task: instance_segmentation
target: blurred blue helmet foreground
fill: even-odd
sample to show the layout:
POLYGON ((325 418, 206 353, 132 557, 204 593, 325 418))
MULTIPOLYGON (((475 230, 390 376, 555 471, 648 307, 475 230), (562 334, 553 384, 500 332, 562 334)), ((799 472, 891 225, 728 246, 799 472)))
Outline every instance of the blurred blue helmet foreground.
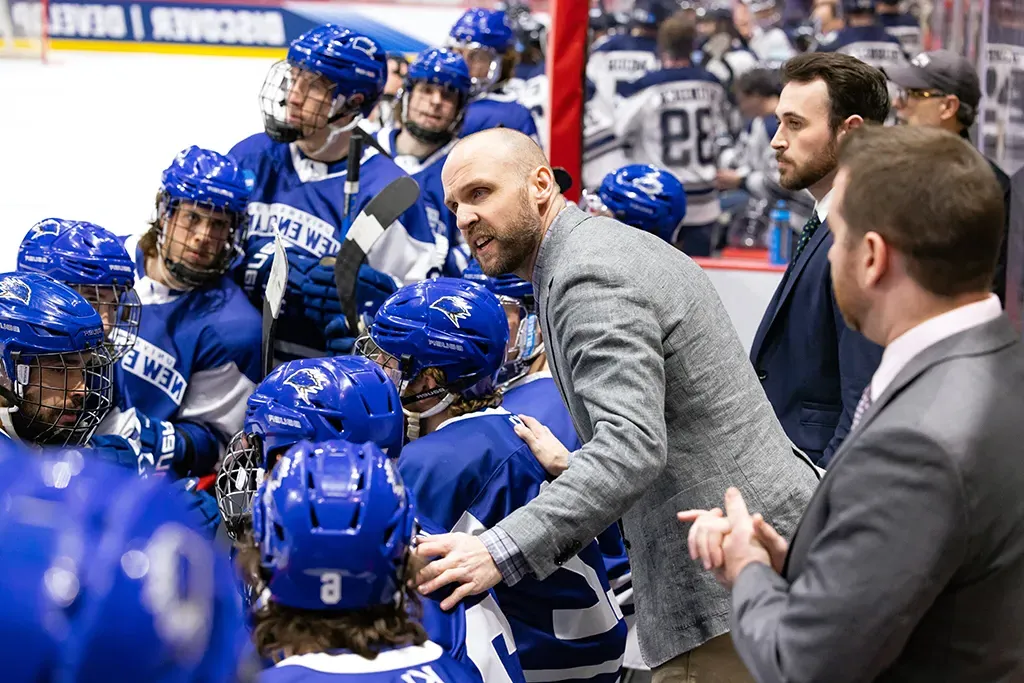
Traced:
POLYGON ((134 346, 141 320, 141 303, 134 289, 135 277, 135 265, 119 239, 113 233, 93 223, 50 218, 39 222, 30 229, 20 244, 18 254, 18 271, 42 273, 73 288, 87 300, 99 314, 103 322, 108 343, 115 358, 120 358, 134 346))
POLYGON ((372 37, 329 23, 306 31, 291 43, 286 59, 272 66, 261 89, 260 102, 266 134, 277 142, 293 142, 310 136, 341 119, 356 115, 342 130, 348 130, 362 117, 368 115, 382 94, 388 73, 386 53, 372 37))
POLYGON ((400 604, 409 548, 415 530, 414 510, 394 462, 371 443, 358 444, 337 440, 319 443, 301 442, 282 456, 258 493, 253 516, 254 536, 258 545, 270 600, 289 607, 319 611, 356 610, 378 605, 400 604))

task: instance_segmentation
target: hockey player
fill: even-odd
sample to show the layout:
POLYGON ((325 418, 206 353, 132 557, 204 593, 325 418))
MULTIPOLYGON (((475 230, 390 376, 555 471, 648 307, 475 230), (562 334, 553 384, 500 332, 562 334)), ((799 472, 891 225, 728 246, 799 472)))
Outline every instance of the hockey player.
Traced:
POLYGON ((876 0, 875 12, 878 23, 891 35, 897 38, 906 57, 912 58, 921 52, 923 47, 921 22, 909 13, 901 12, 899 6, 899 0, 876 0))
POLYGON ((845 17, 845 27, 822 40, 817 49, 821 52, 839 52, 853 56, 879 69, 900 65, 906 61, 899 39, 892 35, 875 19, 875 0, 842 0, 842 7, 845 17))
MULTIPOLYGON (((265 472, 270 472, 280 457, 297 442, 341 439, 358 444, 371 442, 393 460, 402 450, 404 421, 396 387, 373 361, 359 356, 343 356, 335 358, 307 359, 283 363, 266 378, 249 399, 243 431, 231 442, 216 486, 227 533, 234 539, 242 539, 251 526, 251 499, 265 472)), ((423 623, 429 636, 457 659, 479 671, 485 682, 525 683, 511 631, 491 591, 446 613, 431 599, 424 602, 423 623)), ((445 530, 422 518, 421 526, 434 534, 445 530)))
POLYGON ((715 76, 691 63, 695 34, 693 25, 680 17, 672 17, 661 25, 658 42, 663 67, 620 89, 625 98, 617 110, 615 120, 617 136, 632 145, 632 160, 669 170, 685 187, 688 207, 682 228, 674 243, 690 256, 710 256, 712 249, 713 232, 721 213, 719 196, 714 184, 722 141, 727 137, 728 98, 725 89, 715 76))
POLYGON ((598 97, 593 83, 587 78, 584 88, 583 149, 582 162, 582 180, 584 189, 595 189, 609 172, 627 163, 626 155, 627 151, 622 142, 615 134, 614 113, 604 106, 598 97))
POLYGON ((607 175, 596 192, 584 194, 579 205, 593 215, 611 216, 626 224, 657 235, 669 243, 674 243, 677 239, 687 213, 687 195, 682 184, 669 171, 645 164, 631 164, 623 167, 607 175))
POLYGON ((114 234, 92 223, 49 218, 36 223, 23 238, 18 250, 17 267, 20 272, 37 272, 48 275, 78 291, 93 307, 102 319, 111 355, 116 359, 123 357, 133 346, 137 337, 141 316, 141 304, 134 288, 135 281, 134 264, 121 243, 114 234))
POLYGON ((379 101, 367 118, 365 126, 369 129, 395 124, 400 116, 400 106, 398 96, 408 71, 409 61, 403 53, 397 52, 387 53, 387 78, 379 101))
POLYGON ((237 681, 239 652, 244 630, 228 560, 197 532, 179 497, 162 481, 143 482, 121 470, 82 460, 76 451, 63 454, 48 453, 29 460, 23 453, 0 454, 4 472, 0 490, 8 503, 0 513, 0 541, 3 547, 4 572, 0 573, 0 597, 4 606, 4 682, 29 683, 37 681, 237 681))
POLYGON ((532 114, 542 148, 548 151, 548 140, 549 82, 546 70, 545 52, 546 48, 546 28, 530 14, 526 6, 521 5, 513 21, 519 59, 512 76, 505 87, 505 91, 512 95, 532 114))
POLYGON ((757 57, 760 63, 769 68, 775 69, 796 54, 796 50, 782 26, 782 14, 779 0, 743 0, 743 4, 748 8, 753 17, 750 34, 746 39, 748 47, 757 57))
POLYGON ((658 59, 657 38, 658 26, 672 14, 671 4, 666 0, 637 0, 632 13, 629 32, 612 35, 594 46, 586 64, 586 76, 596 86, 596 94, 603 106, 610 111, 614 108, 618 90, 624 84, 637 80, 656 68, 658 59))
POLYGON ((472 8, 464 13, 454 25, 449 34, 449 47, 462 55, 467 63, 473 83, 473 99, 467 107, 461 133, 465 137, 479 131, 500 126, 517 130, 539 141, 536 124, 529 110, 517 101, 514 96, 505 92, 503 86, 511 78, 516 61, 515 38, 504 11, 472 8))
POLYGON ((114 359, 107 342, 101 317, 80 294, 47 276, 36 273, 7 273, 0 275, 0 429, 4 437, 37 445, 76 446, 85 444, 112 407, 114 359))
POLYGON ((240 570, 260 597, 252 612, 252 639, 260 655, 275 660, 275 666, 261 673, 260 680, 269 683, 355 679, 368 683, 396 683, 418 679, 462 683, 481 682, 480 674, 449 656, 439 645, 429 640, 422 625, 410 614, 409 602, 415 599, 406 584, 415 529, 414 508, 394 464, 372 442, 359 445, 339 440, 313 444, 304 440, 284 454, 256 497, 252 540, 241 545, 236 559, 240 570))
MULTIPOLYGON (((483 531, 536 496, 547 476, 514 429, 519 420, 503 408, 495 380, 503 362, 510 333, 505 313, 495 296, 481 286, 468 281, 442 278, 405 287, 382 304, 361 350, 378 360, 399 386, 410 441, 404 447, 397 466, 424 514, 449 531, 483 531)), ((626 630, 620 610, 612 598, 597 542, 589 544, 543 582, 528 577, 512 586, 501 584, 494 589, 510 622, 527 680, 541 676, 559 680, 615 681, 619 675, 626 630)))
POLYGON ((442 168, 448 152, 457 139, 469 99, 471 83, 468 67, 460 55, 449 50, 433 48, 421 53, 410 66, 400 96, 402 117, 394 126, 386 126, 376 133, 377 142, 394 158, 396 164, 417 181, 438 248, 446 254, 443 274, 459 277, 468 262, 468 249, 455 223, 455 217, 444 204, 444 193, 440 177, 442 168))
POLYGON ((162 425, 158 439, 163 446, 153 463, 144 463, 147 467, 179 477, 202 476, 211 473, 229 439, 241 426, 245 400, 259 379, 260 318, 238 286, 225 274, 239 253, 238 239, 251 182, 232 160, 219 153, 192 146, 179 153, 164 172, 156 203, 156 217, 144 235, 127 239, 125 247, 135 259, 137 277, 136 286, 143 308, 138 340, 121 361, 128 401, 139 413, 162 425))
MULTIPOLYGON (((350 351, 349 333, 335 293, 333 265, 321 260, 337 253, 352 221, 374 196, 395 179, 406 174, 389 159, 368 145, 358 162, 360 170, 358 193, 346 200, 346 189, 349 143, 355 127, 375 106, 385 85, 387 66, 384 51, 372 38, 329 23, 310 30, 291 43, 286 59, 272 65, 259 96, 266 130, 236 144, 229 155, 255 176, 255 187, 249 202, 243 261, 237 268, 237 277, 254 304, 261 303, 273 260, 275 234, 283 237, 288 257, 289 275, 275 349, 276 358, 314 357, 350 351)), ((401 283, 419 280, 440 269, 444 255, 438 253, 422 202, 418 202, 391 225, 368 253, 368 268, 390 293, 401 283)))

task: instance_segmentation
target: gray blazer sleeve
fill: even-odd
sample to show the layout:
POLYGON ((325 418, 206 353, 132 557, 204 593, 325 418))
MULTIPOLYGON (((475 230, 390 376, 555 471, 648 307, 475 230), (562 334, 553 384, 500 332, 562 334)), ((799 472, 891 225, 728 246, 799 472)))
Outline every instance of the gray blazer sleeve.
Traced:
POLYGON ((629 272, 632 259, 620 258, 615 264, 580 258, 581 266, 553 286, 548 298, 548 319, 560 351, 558 357, 568 359, 568 367, 557 367, 558 372, 570 376, 576 397, 585 404, 594 435, 572 458, 571 466, 527 505, 514 512, 498 525, 513 538, 536 577, 545 578, 623 514, 665 467, 667 453, 664 396, 665 383, 662 333, 650 292, 642 292, 629 272))
POLYGON ((967 554, 967 505, 959 474, 941 444, 907 428, 865 429, 826 478, 828 519, 810 545, 800 574, 791 585, 763 564, 745 567, 733 588, 732 636, 741 658, 760 683, 818 681, 840 683, 873 680, 901 653, 911 632, 967 554))

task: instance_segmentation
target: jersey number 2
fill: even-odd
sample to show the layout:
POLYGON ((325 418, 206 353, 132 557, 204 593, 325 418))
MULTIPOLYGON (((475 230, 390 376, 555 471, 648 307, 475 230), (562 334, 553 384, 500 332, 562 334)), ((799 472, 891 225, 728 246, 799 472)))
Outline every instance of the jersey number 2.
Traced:
POLYGON ((705 166, 713 164, 714 159, 710 128, 711 120, 711 111, 707 108, 699 108, 694 113, 692 126, 690 112, 686 110, 669 110, 662 112, 660 119, 662 155, 662 163, 667 166, 691 166, 695 151, 698 165, 705 166))

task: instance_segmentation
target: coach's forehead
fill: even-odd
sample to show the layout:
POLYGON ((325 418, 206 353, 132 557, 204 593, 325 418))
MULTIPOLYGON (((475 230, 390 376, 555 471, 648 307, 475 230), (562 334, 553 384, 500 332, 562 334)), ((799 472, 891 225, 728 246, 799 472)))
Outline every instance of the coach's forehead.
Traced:
POLYGON ((447 190, 451 184, 456 183, 468 176, 478 176, 497 177, 505 174, 512 165, 509 151, 502 141, 494 136, 478 134, 465 139, 453 148, 442 169, 442 183, 447 190))

